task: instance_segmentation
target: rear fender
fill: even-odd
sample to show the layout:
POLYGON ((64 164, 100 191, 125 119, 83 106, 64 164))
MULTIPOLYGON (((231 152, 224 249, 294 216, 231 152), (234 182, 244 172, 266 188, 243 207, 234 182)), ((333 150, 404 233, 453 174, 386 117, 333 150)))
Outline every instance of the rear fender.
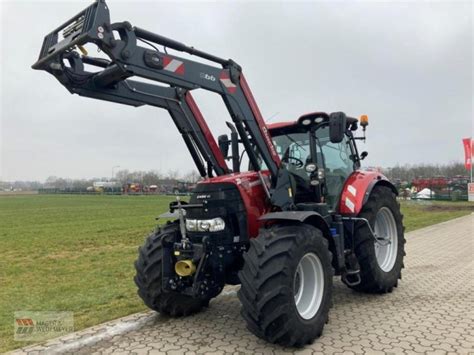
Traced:
POLYGON ((374 187, 379 185, 388 187, 398 196, 398 192, 394 185, 382 174, 374 171, 354 171, 347 179, 343 188, 338 206, 338 210, 340 214, 354 216, 358 215, 367 201, 374 187))

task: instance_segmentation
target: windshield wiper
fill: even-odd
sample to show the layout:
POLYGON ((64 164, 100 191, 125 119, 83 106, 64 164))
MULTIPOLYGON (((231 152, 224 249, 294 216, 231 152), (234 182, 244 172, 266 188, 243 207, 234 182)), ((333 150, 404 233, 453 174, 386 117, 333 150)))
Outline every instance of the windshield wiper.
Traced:
POLYGON ((285 134, 286 137, 295 144, 299 147, 304 151, 306 152, 306 149, 297 142, 292 138, 289 135, 285 134))

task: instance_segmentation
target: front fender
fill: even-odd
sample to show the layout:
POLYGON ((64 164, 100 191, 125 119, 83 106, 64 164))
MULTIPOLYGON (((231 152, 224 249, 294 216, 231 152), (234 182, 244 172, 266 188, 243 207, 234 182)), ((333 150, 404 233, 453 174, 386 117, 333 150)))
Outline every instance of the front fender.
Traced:
POLYGON ((258 220, 265 222, 272 220, 289 220, 303 222, 308 218, 312 216, 317 216, 322 217, 319 213, 311 211, 286 211, 282 212, 273 212, 262 215, 258 220))
POLYGON ((321 230, 326 237, 330 237, 330 228, 328 222, 322 215, 316 212, 312 211, 286 211, 282 212, 273 212, 262 215, 258 220, 262 222, 277 221, 292 221, 310 224, 321 230))
POLYGON ((352 173, 347 179, 342 190, 338 206, 338 211, 343 215, 349 215, 353 216, 358 215, 361 210, 368 199, 373 188, 378 185, 382 185, 388 187, 398 196, 398 192, 394 185, 382 174, 374 171, 359 171, 359 170, 352 173))

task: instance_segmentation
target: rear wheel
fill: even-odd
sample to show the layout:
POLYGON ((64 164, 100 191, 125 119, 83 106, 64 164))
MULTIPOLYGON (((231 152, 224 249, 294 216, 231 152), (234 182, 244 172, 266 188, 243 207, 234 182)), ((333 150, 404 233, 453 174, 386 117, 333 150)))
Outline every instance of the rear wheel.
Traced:
POLYGON ((398 238, 397 227, 394 215, 388 207, 382 207, 377 213, 375 219, 374 231, 379 240, 374 242, 375 254, 378 266, 385 272, 390 272, 393 268, 397 260, 398 244, 398 238))
POLYGON ((148 307, 160 313, 174 317, 185 316, 198 312, 204 307, 208 305, 209 300, 203 300, 194 298, 189 296, 174 292, 166 291, 162 290, 162 250, 161 239, 172 234, 179 234, 179 226, 173 223, 165 226, 157 232, 150 235, 146 240, 144 245, 139 248, 139 256, 135 263, 136 274, 134 280, 138 288, 138 294, 148 307))
POLYGON ((360 223, 357 228, 354 236, 355 246, 355 251, 360 267, 361 284, 354 286, 350 286, 355 290, 374 293, 382 293, 391 292, 393 288, 397 286, 398 281, 401 277, 401 270, 403 267, 403 260, 405 253, 404 248, 405 240, 404 236, 403 217, 395 195, 390 188, 383 186, 376 186, 371 193, 369 199, 358 216, 368 220, 378 239, 374 239, 366 223, 360 223))
POLYGON ((252 240, 249 251, 244 255, 245 263, 243 268, 239 275, 241 286, 238 296, 242 304, 241 313, 247 324, 248 329, 257 336, 270 342, 288 346, 304 346, 320 336, 328 317, 331 299, 333 270, 331 264, 331 254, 328 248, 328 242, 323 236, 320 230, 308 225, 275 225, 268 229, 262 229, 258 238, 252 240))

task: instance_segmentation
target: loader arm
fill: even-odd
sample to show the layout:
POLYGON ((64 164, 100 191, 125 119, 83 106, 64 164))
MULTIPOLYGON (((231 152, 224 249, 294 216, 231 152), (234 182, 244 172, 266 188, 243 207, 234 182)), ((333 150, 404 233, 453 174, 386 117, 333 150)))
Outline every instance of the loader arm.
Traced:
MULTIPOLYGON (((70 87, 66 85, 70 91, 81 96, 99 99, 138 107, 146 105, 162 108, 168 111, 187 146, 201 176, 212 176, 212 169, 219 176, 229 172, 223 156, 190 92, 180 88, 159 86, 128 79, 117 83, 113 86, 98 87, 91 82, 86 82, 79 86, 70 87)), ((79 58, 73 51, 66 54, 64 59, 68 60, 76 73, 84 73, 83 60, 91 62, 85 58, 79 58)))
MULTIPOLYGON (((148 105, 167 108, 181 132, 186 132, 203 155, 204 159, 210 161, 216 173, 222 174, 228 171, 220 153, 215 150, 217 146, 189 91, 199 88, 219 94, 222 98, 236 127, 254 169, 260 171, 260 165, 256 155, 259 154, 270 171, 275 183, 280 161, 265 123, 240 67, 234 61, 220 58, 198 50, 157 34, 132 26, 128 22, 110 23, 109 10, 104 0, 97 1, 45 37, 38 61, 31 67, 52 73, 70 92, 89 97, 137 106, 148 105), (75 50, 88 43, 94 43, 110 57, 110 62, 80 54, 75 50), (179 57, 167 53, 166 48, 188 53, 218 64, 221 68, 179 57), (165 48, 161 51, 140 46, 138 40, 152 42, 165 48), (103 68, 98 72, 89 72, 84 69, 84 64, 94 65, 103 68), (132 77, 144 78, 156 82, 157 85, 144 83, 130 79, 132 77), (159 83, 168 84, 170 88, 164 88, 159 83), (164 96, 164 89, 168 89, 169 93, 164 96)), ((189 148, 192 142, 186 142, 189 148)), ((200 164, 196 163, 201 172, 200 164)))

